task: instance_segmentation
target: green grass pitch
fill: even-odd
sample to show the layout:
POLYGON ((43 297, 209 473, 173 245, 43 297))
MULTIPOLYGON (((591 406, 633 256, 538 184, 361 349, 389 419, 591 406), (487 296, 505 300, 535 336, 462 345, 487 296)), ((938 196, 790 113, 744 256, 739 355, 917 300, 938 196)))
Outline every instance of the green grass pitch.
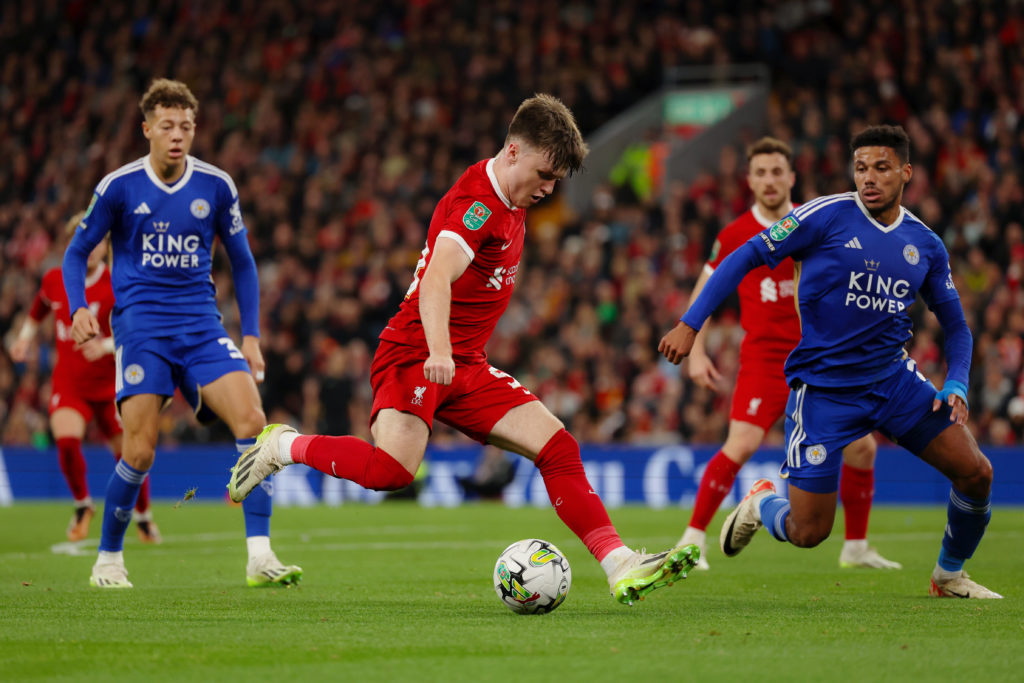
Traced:
MULTIPOLYGON (((630 608, 613 602, 599 566, 549 509, 508 509, 494 503, 452 509, 424 508, 405 503, 278 509, 273 520, 274 546, 282 560, 303 566, 306 576, 299 587, 250 589, 244 583, 245 552, 240 510, 200 500, 175 508, 162 503, 153 509, 166 541, 160 546, 141 546, 130 528, 125 554, 134 590, 105 592, 87 586, 100 520, 95 520, 89 552, 78 556, 54 553, 71 510, 67 503, 28 503, 0 509, 0 680, 470 681, 559 680, 601 681, 738 680, 945 680, 1010 681, 1024 677, 1024 509, 996 508, 986 539, 968 568, 978 581, 1006 596, 1002 601, 938 600, 927 595, 928 577, 936 556, 946 513, 942 507, 876 507, 871 519, 871 540, 883 554, 904 564, 903 571, 839 570, 837 560, 842 538, 841 512, 832 538, 813 551, 778 544, 762 531, 739 557, 728 559, 712 546, 710 572, 700 572, 630 608), (494 561, 506 544, 526 536, 549 539, 569 555, 574 581, 566 603, 549 616, 517 616, 501 605, 490 584, 494 561)), ((689 511, 629 507, 611 513, 627 544, 661 550, 675 543, 689 511)), ((721 512, 710 529, 716 535, 724 516, 721 512)))

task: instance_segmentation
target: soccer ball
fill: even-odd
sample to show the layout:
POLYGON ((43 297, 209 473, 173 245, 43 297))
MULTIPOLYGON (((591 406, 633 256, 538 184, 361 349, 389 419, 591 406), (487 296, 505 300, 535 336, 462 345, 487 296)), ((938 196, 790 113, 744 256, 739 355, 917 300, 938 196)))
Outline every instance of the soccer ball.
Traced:
POLYGON ((571 585, 571 572, 568 560, 554 544, 538 539, 525 539, 511 544, 500 555, 495 566, 493 576, 496 593, 506 607, 519 614, 539 614, 552 611, 565 600, 571 585))

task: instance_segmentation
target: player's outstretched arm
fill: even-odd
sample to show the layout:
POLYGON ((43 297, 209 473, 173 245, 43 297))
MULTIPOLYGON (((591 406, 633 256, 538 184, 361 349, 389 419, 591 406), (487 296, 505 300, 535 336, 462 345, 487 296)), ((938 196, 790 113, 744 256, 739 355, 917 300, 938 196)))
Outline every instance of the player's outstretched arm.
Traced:
POLYGON ((671 363, 678 364, 691 351, 696 335, 712 312, 717 308, 730 292, 734 291, 744 276, 756 266, 764 263, 763 257, 753 245, 754 237, 724 259, 720 265, 707 279, 697 296, 691 298, 690 306, 675 328, 662 338, 658 349, 671 363))
MULTIPOLYGON (((691 380, 699 386, 715 391, 720 391, 722 377, 711 359, 707 354, 705 345, 706 329, 702 328, 696 335, 688 359, 688 374, 691 380)), ((710 275, 713 270, 706 264, 692 290, 690 301, 695 300, 703 289, 710 275)))
POLYGON ((419 311, 429 352, 429 356, 424 364, 424 377, 428 381, 450 386, 454 377, 455 369, 450 338, 451 284, 463 274, 470 264, 470 258, 455 240, 440 236, 435 240, 434 251, 423 275, 420 286, 419 311))

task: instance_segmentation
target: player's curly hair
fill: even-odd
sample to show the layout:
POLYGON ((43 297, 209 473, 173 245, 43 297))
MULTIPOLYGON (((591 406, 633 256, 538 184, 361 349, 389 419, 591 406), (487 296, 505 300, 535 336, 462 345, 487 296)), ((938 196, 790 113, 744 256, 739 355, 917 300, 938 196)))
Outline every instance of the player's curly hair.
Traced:
POLYGON ((514 139, 518 139, 535 148, 546 152, 555 170, 564 170, 570 175, 579 170, 589 150, 579 130, 572 112, 556 97, 546 94, 538 94, 526 100, 520 105, 509 126, 505 144, 514 139))
POLYGON ((185 83, 175 80, 160 78, 154 80, 140 101, 139 105, 144 117, 148 117, 159 106, 170 108, 192 109, 194 115, 198 115, 198 101, 185 83))
POLYGON ((793 154, 791 147, 781 140, 770 136, 765 136, 748 146, 746 153, 746 157, 748 162, 755 156, 763 154, 770 154, 777 153, 782 154, 792 168, 793 154))
POLYGON ((910 139, 903 127, 898 125, 875 125, 867 128, 854 136, 849 144, 851 153, 862 147, 888 147, 893 149, 902 164, 908 163, 910 159, 910 139))

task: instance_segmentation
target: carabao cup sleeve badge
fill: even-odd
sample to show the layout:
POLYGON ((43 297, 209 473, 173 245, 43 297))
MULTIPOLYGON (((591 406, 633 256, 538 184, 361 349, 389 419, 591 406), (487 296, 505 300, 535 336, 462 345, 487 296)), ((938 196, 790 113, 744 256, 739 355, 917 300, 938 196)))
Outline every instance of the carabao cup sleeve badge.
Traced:
POLYGON ((474 231, 480 229, 493 212, 482 203, 476 200, 469 208, 464 215, 462 220, 467 229, 474 231))
POLYGON ((773 241, 779 242, 783 240, 791 234, 799 225, 798 221, 792 216, 788 216, 770 227, 769 231, 769 235, 773 241))

